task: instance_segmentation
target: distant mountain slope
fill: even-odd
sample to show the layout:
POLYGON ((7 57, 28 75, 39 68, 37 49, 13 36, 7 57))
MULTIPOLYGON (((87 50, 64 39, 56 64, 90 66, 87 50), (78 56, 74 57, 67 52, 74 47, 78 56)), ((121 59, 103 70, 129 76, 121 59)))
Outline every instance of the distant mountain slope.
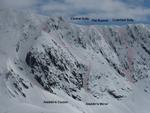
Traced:
POLYGON ((38 15, 27 12, 4 10, 0 10, 0 90, 0 100, 4 102, 0 104, 0 109, 2 113, 21 113, 19 112, 28 113, 32 112, 39 113, 58 113, 62 112, 83 113, 100 113, 98 112, 107 113, 142 113, 140 112, 149 113, 149 109, 150 87, 149 75, 150 65, 150 29, 149 25, 138 24, 134 25, 118 26, 82 26, 69 23, 65 21, 61 17, 53 18, 38 15), (69 103, 59 104, 57 103, 53 104, 43 103, 46 101, 66 101, 69 103), (86 105, 86 104, 98 103, 95 105, 86 105))

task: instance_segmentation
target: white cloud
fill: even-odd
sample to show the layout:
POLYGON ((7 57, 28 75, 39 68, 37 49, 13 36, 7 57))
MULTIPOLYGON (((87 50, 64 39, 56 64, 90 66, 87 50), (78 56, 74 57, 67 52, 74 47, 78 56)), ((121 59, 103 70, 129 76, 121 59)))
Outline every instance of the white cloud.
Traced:
POLYGON ((32 6, 36 4, 38 0, 0 0, 0 7, 3 8, 27 8, 32 6))
MULTIPOLYGON (((143 19, 143 20, 150 16, 150 8, 146 8, 139 5, 127 4, 130 2, 123 2, 120 0, 65 0, 64 3, 60 3, 54 4, 50 2, 51 3, 42 6, 41 9, 43 11, 49 12, 51 16, 52 15, 59 15, 57 14, 64 15, 69 15, 67 16, 74 15, 81 15, 79 14, 90 16, 96 16, 104 18, 133 18, 138 20, 143 19)), ((140 2, 142 1, 140 0, 139 0, 140 2)))
POLYGON ((147 7, 142 6, 143 1, 146 1, 144 0, 134 0, 131 2, 130 0, 126 0, 128 2, 123 2, 124 0, 45 0, 21 0, 0 0, 0 8, 25 8, 23 9, 29 8, 33 10, 38 12, 40 10, 44 15, 44 13, 49 15, 52 16, 63 16, 68 17, 76 15, 77 16, 93 16, 103 18, 133 18, 137 20, 144 20, 148 19, 148 16, 150 16, 150 8, 145 8, 147 7), (36 9, 35 6, 39 8, 36 9))

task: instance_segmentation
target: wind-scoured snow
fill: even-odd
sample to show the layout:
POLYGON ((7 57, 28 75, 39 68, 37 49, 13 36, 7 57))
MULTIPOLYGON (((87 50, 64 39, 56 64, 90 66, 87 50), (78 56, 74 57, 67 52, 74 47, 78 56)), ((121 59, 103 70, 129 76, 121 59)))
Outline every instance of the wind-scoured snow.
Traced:
POLYGON ((150 97, 150 81, 149 77, 150 71, 150 29, 149 25, 140 24, 121 26, 94 26, 92 25, 86 26, 77 25, 66 22, 62 17, 52 18, 31 13, 12 10, 0 10, 0 113, 149 113, 150 109, 149 107, 150 103, 149 101, 150 97))

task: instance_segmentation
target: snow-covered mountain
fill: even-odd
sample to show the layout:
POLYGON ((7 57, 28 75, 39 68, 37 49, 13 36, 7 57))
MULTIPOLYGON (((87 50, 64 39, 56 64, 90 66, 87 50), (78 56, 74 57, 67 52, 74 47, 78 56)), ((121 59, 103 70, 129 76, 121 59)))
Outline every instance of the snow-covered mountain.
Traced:
POLYGON ((52 18, 31 13, 11 10, 0 10, 0 87, 0 113, 71 113, 130 113, 149 113, 150 109, 149 107, 150 103, 149 101, 150 97, 150 60, 150 26, 141 24, 121 26, 95 26, 91 25, 85 26, 77 25, 69 23, 60 17, 56 18, 52 18))

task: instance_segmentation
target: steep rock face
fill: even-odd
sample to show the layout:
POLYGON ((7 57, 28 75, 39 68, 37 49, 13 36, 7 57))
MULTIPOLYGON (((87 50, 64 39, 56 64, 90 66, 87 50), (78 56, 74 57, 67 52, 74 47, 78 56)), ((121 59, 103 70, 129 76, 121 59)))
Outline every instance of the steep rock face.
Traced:
POLYGON ((149 30, 148 26, 144 25, 128 25, 128 26, 113 28, 108 28, 110 29, 104 28, 100 28, 100 30, 108 42, 109 44, 117 55, 119 59, 121 65, 121 69, 120 70, 125 74, 129 73, 131 77, 132 76, 133 81, 137 81, 143 78, 148 77, 149 63, 149 46, 147 45, 149 42, 149 30), (107 31, 107 35, 106 33, 107 31), (148 41, 145 41, 146 40, 148 41))
POLYGON ((106 26, 96 27, 92 26, 88 27, 78 27, 77 29, 73 28, 69 28, 72 30, 66 32, 62 31, 61 33, 66 36, 62 37, 66 37, 73 42, 76 47, 79 47, 75 45, 79 45, 82 48, 86 50, 93 50, 93 52, 102 54, 110 65, 112 67, 117 71, 119 75, 125 76, 129 75, 133 77, 129 78, 133 80, 130 81, 134 82, 139 80, 148 76, 147 71, 148 73, 149 67, 149 45, 148 47, 149 41, 149 37, 150 33, 149 29, 149 25, 140 25, 136 24, 138 25, 117 26, 112 27, 106 26), (141 71, 144 70, 146 71, 141 71))
MULTIPOLYGON (((110 95, 109 90, 113 90, 119 93, 118 95, 123 95, 122 97, 126 96, 130 86, 116 86, 118 83, 121 84, 121 79, 127 78, 129 82, 133 83, 139 80, 148 76, 149 64, 148 66, 149 58, 148 50, 145 46, 147 45, 142 43, 141 37, 148 38, 149 34, 149 30, 147 26, 137 25, 132 25, 120 27, 104 27, 106 26, 98 27, 93 26, 87 27, 77 26, 73 25, 69 25, 61 19, 56 20, 48 19, 45 24, 46 28, 43 29, 43 33, 41 37, 45 34, 47 38, 42 40, 47 40, 47 45, 45 42, 36 44, 41 47, 36 46, 35 48, 33 45, 32 51, 29 51, 26 57, 26 63, 31 67, 31 71, 34 76, 40 83, 44 88, 52 92, 52 88, 58 88, 63 90, 69 95, 76 98, 74 95, 76 95, 78 100, 82 98, 80 94, 81 88, 86 89, 85 87, 89 87, 89 89, 92 95, 100 99, 101 95, 110 95), (108 79, 110 82, 113 77, 117 80, 114 88, 109 84, 103 83, 104 79, 108 79), (81 61, 77 58, 82 56, 81 60, 86 59, 88 60, 92 58, 96 57, 96 61, 87 61, 89 62, 93 62, 92 68, 91 64, 80 62, 81 61), (100 69, 95 70, 95 65, 96 68, 101 67, 108 67, 107 72, 100 68, 100 69), (97 57, 100 57, 100 61, 105 63, 98 63, 96 66, 94 63, 99 61, 97 57), (142 34, 139 33, 137 29, 143 30, 142 34), (143 53, 145 57, 143 61, 143 56, 138 53, 143 53), (97 77, 100 78, 103 76, 105 77, 97 81, 97 77), (80 56, 80 49, 82 50, 82 54, 80 56), (78 52, 73 52, 76 48, 78 52), (84 83, 89 85, 84 87, 84 83), (88 55, 89 51, 93 54, 88 55), (93 81, 96 81, 94 86, 93 81), (97 90, 101 89, 102 91, 97 90), (103 85, 101 86, 101 82, 103 85), (95 91, 95 87, 97 87, 95 91), (101 56, 103 59, 102 61, 101 56)), ((41 42, 42 38, 40 40, 36 42, 41 42)))
POLYGON ((24 91, 27 90, 32 87, 32 85, 29 81, 25 81, 27 80, 23 78, 18 74, 17 74, 12 70, 7 73, 6 74, 6 79, 5 77, 6 83, 6 85, 10 94, 11 94, 11 96, 15 97, 19 96, 19 95, 24 97, 25 99, 26 97, 26 95, 24 91))
POLYGON ((81 100, 81 97, 76 97, 75 93, 83 87, 83 76, 85 76, 87 70, 87 66, 78 62, 76 59, 72 58, 72 56, 65 50, 60 47, 54 40, 50 40, 48 45, 47 43, 46 45, 43 43, 40 45, 42 49, 43 50, 37 50, 37 48, 36 47, 27 53, 26 60, 27 66, 28 64, 31 68, 31 72, 34 76, 37 81, 47 90, 53 93, 52 88, 57 88, 63 90, 69 95, 80 100, 81 100))
MULTIPOLYGON (((68 95, 74 99, 85 102, 89 100, 92 101, 101 101, 105 100, 106 105, 115 102, 114 100, 125 100, 133 91, 133 87, 141 81, 146 79, 148 85, 149 81, 150 49, 149 45, 150 41, 150 29, 149 25, 138 25, 116 26, 81 26, 67 23, 61 18, 57 18, 43 17, 38 15, 34 15, 26 13, 11 12, 10 14, 7 12, 0 12, 0 35, 0 56, 2 59, 0 66, 0 74, 1 80, 7 91, 0 92, 0 99, 1 95, 6 93, 12 97, 21 101, 27 99, 27 101, 22 101, 29 103, 38 103, 40 107, 43 99, 37 99, 40 95, 42 97, 43 88, 49 92, 60 96, 58 90, 68 95), (35 86, 40 85, 41 89, 37 90, 35 86), (40 84, 35 84, 35 81, 40 84), (33 95, 34 94, 36 95, 36 99, 33 95)), ((144 85, 141 90, 149 92, 149 86, 144 85)), ((1 85, 0 89, 2 89, 1 85)))

